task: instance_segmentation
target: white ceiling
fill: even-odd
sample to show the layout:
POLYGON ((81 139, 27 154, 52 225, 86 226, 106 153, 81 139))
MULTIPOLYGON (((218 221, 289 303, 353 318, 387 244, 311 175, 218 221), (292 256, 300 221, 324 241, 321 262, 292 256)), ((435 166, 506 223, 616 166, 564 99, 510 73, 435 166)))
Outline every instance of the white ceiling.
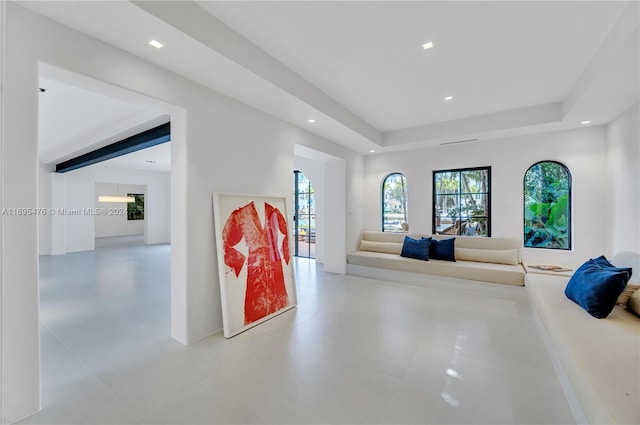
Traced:
POLYGON ((623 4, 612 2, 287 2, 205 2, 198 4, 379 130, 387 131, 558 101, 566 95, 622 10, 623 4), (426 51, 421 46, 431 40, 436 47, 426 51), (454 101, 445 102, 444 97, 454 95, 454 101))
POLYGON ((596 1, 513 2, 367 2, 329 2, 297 1, 281 2, 155 1, 79 2, 21 2, 26 7, 292 123, 364 154, 437 145, 444 142, 473 138, 483 139, 578 127, 583 120, 592 120, 592 125, 605 124, 638 100, 638 50, 638 2, 596 1), (159 51, 146 44, 153 37, 166 45, 159 51), (421 44, 432 40, 435 48, 423 51, 421 44), (306 123, 309 118, 317 119, 315 124, 306 123))
POLYGON ((161 112, 139 106, 134 104, 45 77, 40 75, 39 86, 46 90, 39 94, 39 150, 40 160, 44 163, 58 163, 154 127, 168 121, 169 117, 161 112))

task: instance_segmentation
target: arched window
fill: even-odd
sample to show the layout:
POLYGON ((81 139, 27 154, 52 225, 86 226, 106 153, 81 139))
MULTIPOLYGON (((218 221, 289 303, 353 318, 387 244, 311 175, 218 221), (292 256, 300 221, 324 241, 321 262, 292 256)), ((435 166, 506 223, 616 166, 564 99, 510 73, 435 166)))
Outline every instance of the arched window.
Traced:
POLYGON ((531 166, 524 175, 524 247, 559 249, 567 250, 571 249, 571 174, 566 166, 556 161, 541 161, 531 166))
POLYGON ((407 184, 405 176, 400 173, 391 173, 383 180, 382 191, 382 209, 383 213, 382 220, 382 230, 392 232, 401 232, 407 228, 402 224, 407 222, 407 184))

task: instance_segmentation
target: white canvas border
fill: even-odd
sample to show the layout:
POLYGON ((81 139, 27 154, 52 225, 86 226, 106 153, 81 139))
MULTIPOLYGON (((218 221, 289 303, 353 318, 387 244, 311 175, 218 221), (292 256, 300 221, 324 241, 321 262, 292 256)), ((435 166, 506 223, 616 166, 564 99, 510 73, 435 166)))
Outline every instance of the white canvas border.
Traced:
POLYGON ((286 197, 280 196, 272 196, 236 193, 213 192, 213 204, 214 228, 221 299, 222 312, 223 318, 223 331, 225 338, 230 338, 262 323, 297 306, 297 292, 291 245, 292 241, 290 217, 289 214, 286 197), (224 253, 222 237, 222 231, 227 217, 222 217, 223 213, 223 202, 232 200, 234 197, 240 202, 236 202, 235 208, 245 205, 251 201, 264 202, 268 202, 272 204, 282 204, 284 211, 282 211, 286 223, 289 239, 287 247, 290 259, 288 264, 283 264, 283 268, 288 268, 291 278, 291 285, 287 287, 287 291, 291 304, 284 308, 276 312, 270 314, 252 323, 236 329, 231 329, 230 316, 231 312, 230 299, 226 286, 226 266, 224 260, 224 253))

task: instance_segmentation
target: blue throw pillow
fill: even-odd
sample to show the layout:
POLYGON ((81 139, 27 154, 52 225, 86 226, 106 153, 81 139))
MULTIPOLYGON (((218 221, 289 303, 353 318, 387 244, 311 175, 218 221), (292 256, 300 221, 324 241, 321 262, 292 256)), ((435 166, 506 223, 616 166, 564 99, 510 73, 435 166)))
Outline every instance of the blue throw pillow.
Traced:
POLYGON ((565 289, 565 295, 570 299, 578 304, 592 316, 598 318, 605 318, 610 314, 614 307, 618 297, 624 289, 630 276, 627 270, 604 266, 600 259, 590 259, 577 269, 569 281, 565 289))
POLYGON ((400 256, 411 258, 428 261, 429 259, 429 253, 430 239, 423 239, 417 240, 412 238, 408 236, 405 236, 401 253, 400 256))
POLYGON ((435 259, 455 262, 455 238, 451 238, 442 240, 432 239, 429 250, 429 258, 435 259))
POLYGON ((610 263, 605 256, 601 256, 592 260, 600 266, 611 270, 627 272, 629 276, 628 282, 632 274, 632 268, 619 268, 610 263))

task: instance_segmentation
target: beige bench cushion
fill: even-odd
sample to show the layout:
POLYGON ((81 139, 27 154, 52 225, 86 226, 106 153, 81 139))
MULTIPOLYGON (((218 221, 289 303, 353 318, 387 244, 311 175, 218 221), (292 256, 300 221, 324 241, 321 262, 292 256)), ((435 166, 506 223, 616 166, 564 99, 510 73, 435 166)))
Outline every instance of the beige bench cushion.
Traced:
POLYGON ((631 295, 627 304, 627 308, 634 312, 639 316, 640 316, 640 290, 637 290, 631 295))
POLYGON ((474 261, 479 262, 514 265, 518 265, 518 250, 516 249, 505 250, 462 248, 455 247, 455 256, 456 260, 474 261))
POLYGON ((365 251, 356 251, 348 254, 348 263, 357 265, 418 273, 423 273, 467 279, 523 286, 525 273, 521 265, 510 265, 465 261, 452 262, 436 260, 425 261, 402 257, 398 255, 385 253, 365 251))
POLYGON ((628 267, 632 268, 632 275, 627 285, 618 298, 617 304, 626 305, 633 293, 640 288, 640 254, 626 251, 620 251, 611 258, 611 263, 616 267, 628 267))
POLYGON ((593 318, 579 306, 567 298, 564 293, 568 278, 539 274, 527 274, 526 288, 532 302, 550 336, 554 346, 573 387, 577 397, 590 423, 639 424, 640 418, 640 319, 620 306, 616 306, 610 315, 604 319, 593 318))
MULTIPOLYGON (((422 237, 430 237, 440 240, 455 237, 455 247, 458 248, 478 250, 497 250, 501 251, 512 250, 517 250, 517 262, 521 264, 521 252, 522 242, 516 239, 500 238, 471 237, 444 235, 433 235, 417 233, 400 233, 373 231, 363 231, 363 241, 382 242, 395 243, 402 244, 405 236, 409 236, 415 239, 419 239, 422 237)), ((475 260, 484 262, 484 260, 475 260)))
POLYGON ((361 251, 366 251, 387 253, 400 255, 403 245, 402 243, 388 242, 371 241, 367 240, 362 240, 359 249, 361 251))

